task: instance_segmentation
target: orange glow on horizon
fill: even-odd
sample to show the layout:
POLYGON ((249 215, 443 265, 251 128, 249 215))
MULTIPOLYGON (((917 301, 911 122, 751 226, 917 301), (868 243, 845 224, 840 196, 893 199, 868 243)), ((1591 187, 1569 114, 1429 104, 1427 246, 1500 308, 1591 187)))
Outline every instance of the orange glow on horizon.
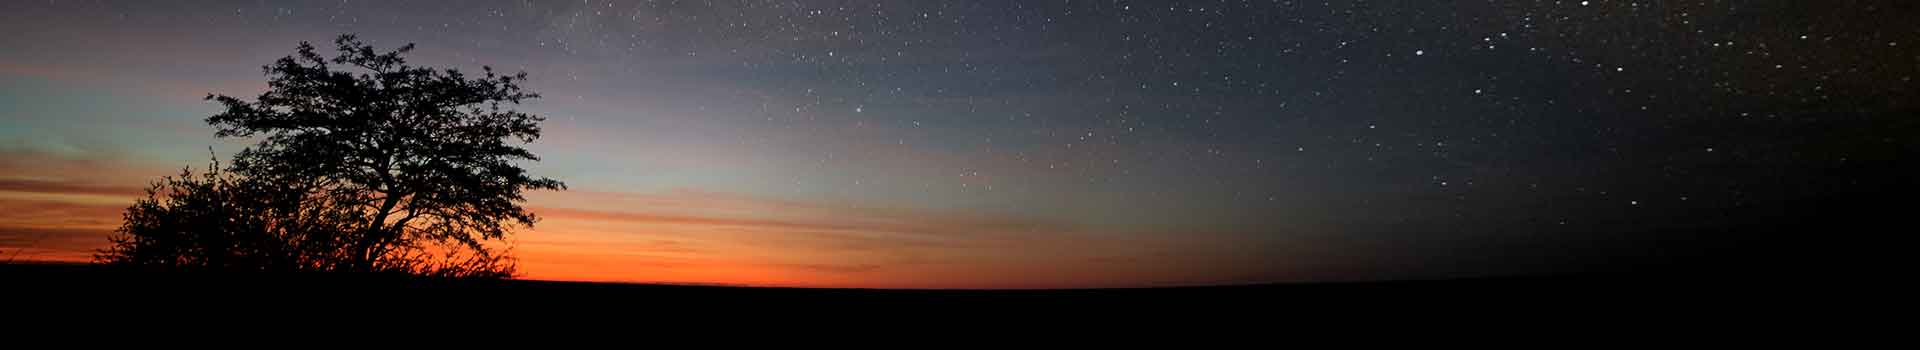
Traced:
MULTIPOLYGON (((543 218, 534 229, 524 229, 509 237, 523 278, 545 280, 808 287, 909 288, 1047 288, 1137 286, 1218 283, 1220 279, 1193 279, 1192 271, 1208 271, 1210 276, 1235 276, 1260 272, 1245 248, 1229 239, 1174 239, 1183 235, 1133 235, 1101 234, 1081 225, 1028 218, 896 208, 870 208, 777 200, 713 192, 681 191, 647 194, 571 191, 533 193, 527 207, 543 218)), ((60 180, 23 170, 31 167, 0 163, 0 205, 0 258, 40 261, 85 262, 120 222, 120 212, 139 195, 138 178, 89 181, 60 180)), ((79 167, 122 174, 155 172, 118 170, 113 164, 54 163, 46 169, 69 170, 79 167)))

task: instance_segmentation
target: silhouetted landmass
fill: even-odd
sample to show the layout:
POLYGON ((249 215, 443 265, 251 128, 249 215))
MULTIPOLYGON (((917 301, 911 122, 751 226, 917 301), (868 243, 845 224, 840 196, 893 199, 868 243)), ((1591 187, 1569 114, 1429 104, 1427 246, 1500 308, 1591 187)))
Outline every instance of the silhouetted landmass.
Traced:
POLYGON ((860 308, 923 307, 952 310, 975 306, 1059 308, 1098 307, 1151 307, 1198 308, 1272 307, 1318 309, 1341 307, 1457 307, 1475 304, 1531 304, 1551 308, 1577 308, 1605 302, 1631 300, 1673 301, 1733 297, 1730 293, 1761 293, 1747 288, 1772 284, 1749 275, 1721 276, 1659 272, 1581 274, 1371 282, 1287 283, 1223 286, 1017 290, 865 289, 710 286, 511 280, 446 279, 399 275, 304 273, 273 274, 160 270, 131 270, 79 264, 0 264, 0 277, 12 283, 8 291, 24 297, 140 291, 131 298, 178 299, 236 303, 223 297, 274 296, 268 304, 293 303, 303 296, 352 299, 371 297, 405 299, 417 296, 442 295, 513 305, 598 309, 657 308, 739 308, 743 307, 860 308))

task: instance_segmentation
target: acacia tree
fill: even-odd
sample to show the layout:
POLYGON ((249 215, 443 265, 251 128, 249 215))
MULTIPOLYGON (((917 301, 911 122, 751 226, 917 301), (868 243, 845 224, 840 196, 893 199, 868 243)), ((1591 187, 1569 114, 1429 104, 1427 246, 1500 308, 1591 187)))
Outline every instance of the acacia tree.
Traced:
MULTIPOLYGON (((248 181, 295 189, 297 203, 325 225, 289 221, 287 227, 326 227, 292 234, 276 234, 301 269, 364 272, 400 272, 435 275, 497 277, 512 273, 511 260, 486 244, 503 240, 516 226, 532 226, 538 218, 520 206, 526 190, 563 190, 563 182, 531 176, 515 163, 539 158, 518 145, 537 140, 543 118, 513 110, 509 107, 539 96, 519 87, 526 74, 498 75, 488 66, 483 76, 469 77, 460 72, 408 65, 402 55, 414 47, 410 44, 383 53, 347 34, 336 38, 337 55, 326 59, 303 41, 295 53, 264 67, 269 89, 251 101, 224 95, 208 95, 225 110, 206 119, 219 137, 252 138, 259 142, 235 154, 230 170, 248 181)), ((261 212, 243 211, 236 215, 265 215, 261 212)), ((130 231, 123 227, 122 236, 138 236, 130 231)))

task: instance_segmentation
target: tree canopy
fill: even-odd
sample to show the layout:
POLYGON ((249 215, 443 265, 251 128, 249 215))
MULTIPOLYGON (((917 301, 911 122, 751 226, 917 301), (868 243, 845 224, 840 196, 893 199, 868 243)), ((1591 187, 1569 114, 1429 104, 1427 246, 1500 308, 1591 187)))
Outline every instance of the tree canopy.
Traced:
POLYGON ((251 101, 226 95, 208 95, 225 110, 206 119, 219 137, 255 139, 257 143, 236 153, 226 175, 215 169, 197 179, 187 173, 164 181, 128 211, 113 248, 100 256, 105 262, 141 265, 164 261, 220 267, 235 263, 251 269, 288 269, 502 277, 512 272, 512 263, 488 244, 502 241, 517 227, 530 227, 539 219, 520 205, 527 190, 564 190, 563 182, 531 175, 518 164, 540 159, 520 145, 538 140, 542 118, 510 108, 538 95, 521 88, 525 72, 503 76, 486 67, 483 75, 471 77, 457 70, 410 66, 402 55, 414 49, 410 44, 383 53, 347 34, 335 39, 337 54, 327 59, 303 41, 293 54, 264 67, 269 89, 251 101), (252 259, 271 262, 213 263, 162 257, 196 253, 140 244, 169 234, 211 245, 229 229, 256 232, 272 243, 242 250, 252 259))

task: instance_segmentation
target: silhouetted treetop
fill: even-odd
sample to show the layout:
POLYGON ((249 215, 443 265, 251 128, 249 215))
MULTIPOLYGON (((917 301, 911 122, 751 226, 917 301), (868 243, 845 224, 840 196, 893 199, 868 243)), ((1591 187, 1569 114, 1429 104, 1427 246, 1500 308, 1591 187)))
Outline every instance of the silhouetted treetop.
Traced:
POLYGON ((483 75, 471 77, 459 71, 409 65, 403 55, 414 47, 410 44, 383 53, 347 34, 335 40, 337 55, 327 59, 303 41, 295 53, 264 67, 269 89, 251 101, 224 95, 208 95, 225 110, 206 119, 220 137, 256 138, 258 143, 235 154, 231 171, 251 179, 303 189, 313 201, 355 210, 359 215, 341 216, 359 221, 340 234, 350 236, 343 245, 345 260, 336 270, 403 270, 431 244, 447 244, 483 255, 491 254, 482 241, 502 238, 516 225, 531 226, 538 218, 520 206, 525 190, 564 189, 562 182, 530 175, 515 163, 540 159, 519 145, 539 139, 543 118, 510 109, 523 101, 539 96, 520 87, 526 73, 501 75, 486 67, 483 75))

